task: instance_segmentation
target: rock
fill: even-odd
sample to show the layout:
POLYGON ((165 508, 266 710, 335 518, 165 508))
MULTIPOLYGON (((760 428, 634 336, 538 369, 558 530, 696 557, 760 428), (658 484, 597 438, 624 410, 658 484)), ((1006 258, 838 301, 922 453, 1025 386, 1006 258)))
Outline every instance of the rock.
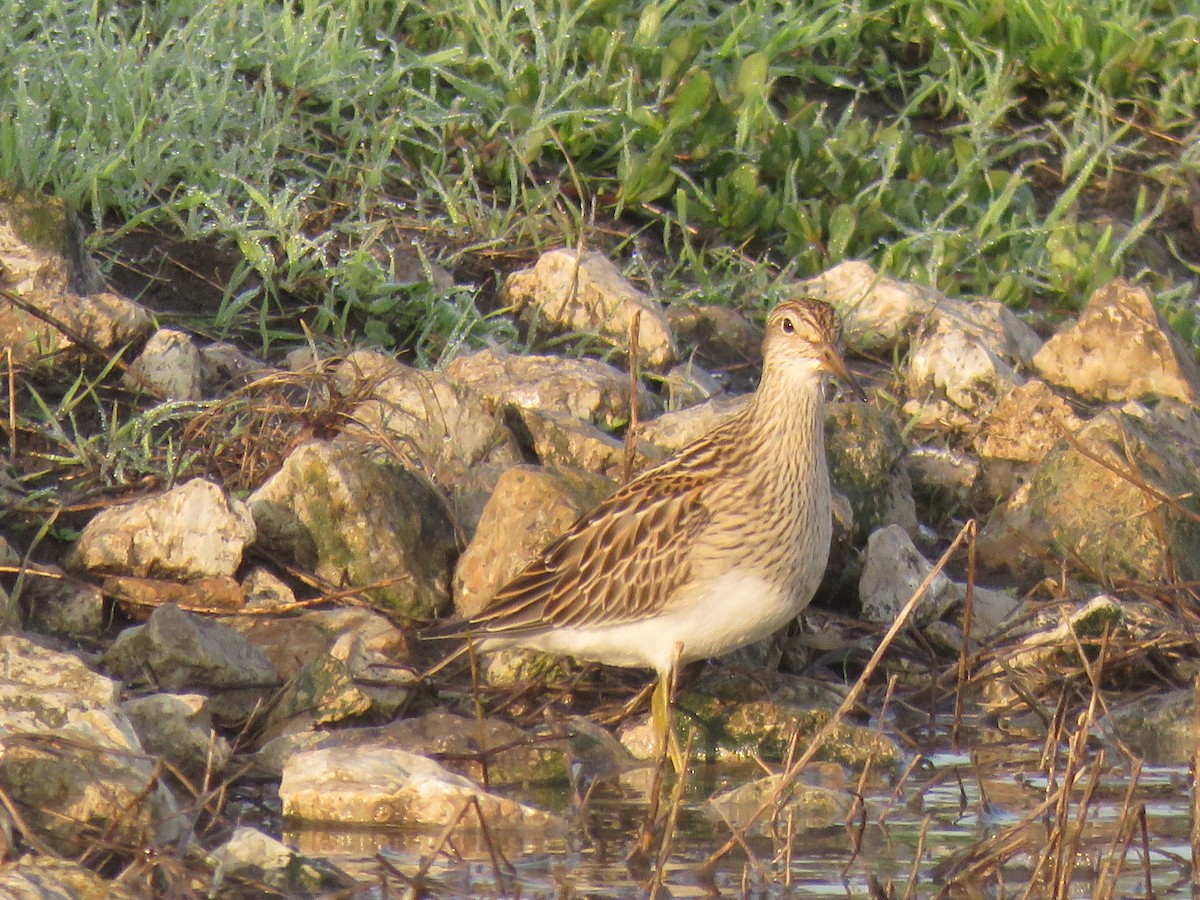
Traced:
POLYGON ((160 693, 128 700, 121 704, 121 710, 128 716, 146 751, 151 755, 163 758, 189 777, 197 778, 223 770, 231 754, 229 743, 214 731, 207 697, 196 694, 172 694, 160 693))
POLYGON ((850 501, 854 523, 863 535, 883 525, 896 524, 908 531, 915 532, 917 523, 911 484, 904 462, 908 450, 892 417, 873 406, 862 402, 842 402, 829 405, 826 420, 826 450, 833 485, 850 501))
POLYGON ((504 473, 484 511, 474 537, 459 559, 454 578, 454 600, 456 611, 463 617, 473 616, 485 607, 497 590, 575 522, 578 518, 612 493, 617 487, 611 480, 576 469, 556 469, 523 465, 514 467, 504 473))
POLYGON ((1074 439, 1079 451, 1065 440, 1057 443, 1035 468, 1030 481, 1001 507, 981 532, 978 548, 982 563, 993 568, 1003 567, 1028 577, 1036 577, 1040 568, 1034 553, 1044 554, 1044 571, 1059 571, 1058 556, 1085 572, 1092 580, 1106 582, 1122 578, 1153 581, 1178 577, 1188 580, 1200 577, 1200 476, 1200 418, 1193 409, 1164 401, 1152 410, 1134 402, 1102 413, 1079 430, 1074 439))
POLYGON ((202 397, 203 374, 200 354, 189 335, 173 329, 160 329, 154 333, 146 343, 141 353, 129 367, 122 379, 123 384, 134 390, 144 390, 160 399, 181 401, 198 400, 202 397))
POLYGON ((0 896, 13 900, 105 900, 138 900, 138 894, 75 862, 30 854, 17 861, 0 865, 0 896))
POLYGON ((40 566, 43 572, 59 574, 60 578, 40 577, 29 577, 24 581, 23 593, 28 611, 28 623, 30 628, 41 633, 64 637, 95 637, 102 633, 107 625, 104 595, 94 586, 68 576, 55 566, 40 566))
POLYGON ((1123 746, 1120 752, 1126 752, 1125 748, 1149 763, 1157 765, 1186 765, 1191 763, 1200 739, 1197 724, 1194 687, 1168 691, 1164 694, 1133 697, 1118 705, 1111 700, 1107 703, 1109 712, 1099 720, 1098 729, 1100 733, 1118 739, 1123 746))
POLYGON ((356 437, 377 440, 391 454, 399 453, 405 466, 424 473, 442 485, 454 485, 474 466, 487 463, 512 465, 523 459, 511 435, 481 394, 440 372, 411 368, 377 352, 359 351, 350 355, 335 369, 335 381, 346 396, 361 398, 354 408, 355 426, 347 431, 356 437))
POLYGON ((690 360, 672 367, 665 377, 664 382, 668 395, 667 408, 673 410, 689 407, 713 398, 723 392, 721 384, 708 372, 690 360))
POLYGON ((403 719, 378 726, 349 728, 323 732, 313 731, 292 734, 266 742, 255 758, 266 773, 278 773, 294 753, 307 750, 339 748, 356 751, 395 747, 436 760, 453 772, 479 780, 483 778, 486 763, 488 783, 494 785, 526 785, 558 781, 567 776, 564 760, 565 741, 536 740, 513 724, 498 719, 459 716, 442 709, 436 709, 414 718, 403 719))
POLYGON ((1130 619, 1120 601, 1108 595, 1100 595, 1068 611, 1054 609, 1039 615, 1033 625, 1033 630, 1017 644, 1007 647, 1004 655, 1005 665, 990 663, 980 674, 985 700, 995 708, 1004 708, 1020 702, 1021 698, 1050 688, 1061 683, 1065 667, 1079 667, 1079 646, 1096 648, 1106 631, 1115 631, 1130 619), (1008 678, 1020 678, 1020 693, 1010 686, 1008 678))
POLYGON ((1004 591, 981 587, 976 584, 972 601, 971 637, 976 640, 984 640, 995 635, 1026 606, 1022 601, 1004 591))
MULTIPOLYGON (((446 376, 465 385, 485 398, 493 409, 512 407, 543 412, 563 414, 610 429, 625 424, 629 419, 629 382, 628 373, 595 359, 532 355, 512 355, 499 350, 489 349, 457 357, 446 368, 446 376)), ((638 383, 639 412, 644 418, 654 409, 654 398, 638 383)))
POLYGON ((403 632, 380 614, 364 607, 327 610, 310 610, 289 616, 283 628, 279 618, 264 616, 223 617, 220 621, 244 636, 264 653, 289 686, 273 707, 266 730, 272 735, 287 731, 296 731, 320 722, 332 722, 369 713, 376 718, 387 718, 408 701, 418 676, 397 664, 408 656, 408 644, 403 632))
POLYGON ((1033 331, 1003 305, 993 302, 964 303, 945 300, 924 320, 912 343, 906 380, 909 394, 916 401, 926 404, 939 399, 947 400, 956 410, 969 416, 983 415, 1011 388, 1025 382, 1016 369, 1029 365, 1041 342, 1033 331))
POLYGON ((38 193, 20 193, 0 185, 0 285, 63 326, 63 331, 19 307, 0 298, 0 356, 10 347, 13 364, 22 366, 73 347, 76 336, 103 352, 142 339, 153 328, 150 315, 138 304, 112 293, 98 292, 99 278, 80 277, 62 251, 70 242, 69 214, 61 200, 52 199, 38 193))
POLYGON ((427 484, 405 469, 376 464, 349 445, 310 440, 289 454, 280 471, 250 496, 249 501, 262 543, 333 585, 355 586, 389 582, 364 592, 371 600, 411 621, 428 621, 444 608, 449 598, 449 571, 456 549, 453 532, 441 501, 427 484))
POLYGON ((1031 378, 1026 384, 1016 387, 1003 397, 983 422, 974 443, 983 465, 987 489, 991 497, 1008 497, 1019 484, 1027 481, 1034 467, 1066 433, 1075 433, 1082 423, 1063 399, 1055 395, 1043 381, 1031 378))
POLYGON ((295 593, 288 585, 265 568, 260 566, 252 570, 246 577, 241 586, 247 609, 270 609, 289 606, 296 602, 295 593))
POLYGON ((245 504, 229 496, 212 482, 197 478, 161 494, 102 511, 87 523, 69 558, 71 567, 97 571, 191 579, 207 576, 232 575, 240 564, 244 547, 255 540, 255 524, 245 504))
POLYGON ((921 320, 946 300, 941 293, 929 288, 902 282, 880 275, 866 262, 851 260, 842 263, 816 277, 797 283, 794 293, 816 299, 824 299, 833 305, 842 318, 846 345, 856 351, 875 351, 901 343, 921 320))
MULTIPOLYGON (((359 606, 335 609, 312 609, 290 614, 284 619, 273 616, 228 616, 217 620, 223 625, 239 633, 264 654, 281 677, 286 680, 294 678, 304 666, 323 656, 332 655, 337 644, 347 636, 353 636, 362 652, 390 660, 393 664, 408 657, 408 644, 403 632, 384 616, 373 610, 359 606)), ((343 654, 339 657, 345 660, 349 657, 343 654)))
MULTIPOLYGON (((561 829, 562 821, 552 814, 486 791, 428 758, 395 747, 333 748, 303 751, 292 756, 285 765, 279 791, 285 818, 345 825, 398 826, 446 826, 474 798, 489 828, 561 829)), ((464 815, 459 826, 468 829, 479 827, 478 817, 471 811, 464 815)))
POLYGON ((103 665, 131 686, 150 685, 168 691, 195 689, 272 688, 278 686, 279 678, 269 660, 241 635, 226 626, 183 611, 173 604, 167 604, 155 610, 146 623, 125 629, 102 657, 103 665))
POLYGON ((512 272, 503 284, 502 299, 527 320, 544 322, 558 332, 572 331, 595 335, 622 353, 627 352, 629 331, 635 310, 641 313, 637 354, 642 365, 655 370, 665 370, 678 356, 673 336, 665 315, 659 305, 627 281, 611 261, 597 252, 558 249, 543 253, 533 268, 512 272))
POLYGON ((667 412, 642 424, 639 433, 642 439, 661 448, 665 451, 673 453, 714 429, 738 413, 750 401, 750 395, 735 396, 718 396, 684 409, 667 412))
POLYGON ((532 684, 561 684, 579 676, 580 666, 568 657, 520 648, 511 648, 488 653, 480 662, 482 681, 494 688, 511 688, 532 684))
POLYGON ((278 734, 326 725, 363 715, 371 709, 371 699, 356 686, 354 676, 346 662, 329 655, 323 655, 307 663, 287 685, 271 709, 263 729, 263 737, 268 739, 278 734))
POLYGON ((1068 325, 1046 342, 1033 361, 1039 373, 1052 384, 1068 388, 1083 397, 1106 401, 1137 399, 1151 395, 1167 397, 1194 404, 1200 392, 1200 374, 1191 349, 1174 333, 1145 290, 1118 279, 1094 292, 1077 322, 1068 325))
MULTIPOLYGON (((826 786, 798 783, 790 786, 783 795, 785 800, 776 817, 769 814, 759 817, 751 830, 751 834, 768 835, 774 826, 789 832, 837 827, 845 824, 851 805, 851 795, 848 788, 834 789, 826 786)), ((705 804, 705 809, 732 827, 744 830, 763 802, 774 797, 782 779, 782 775, 770 775, 713 796, 705 804)))
MULTIPOLYGON (((683 738, 693 726, 698 732, 693 746, 696 760, 747 759, 756 753, 761 759, 779 761, 785 757, 794 733, 799 733, 800 746, 805 746, 830 717, 843 698, 835 688, 815 680, 765 671, 747 675, 717 668, 681 694, 676 701, 675 723, 683 738)), ((872 759, 877 771, 894 768, 903 757, 902 752, 891 740, 874 730, 842 722, 818 752, 817 758, 859 768, 872 759)), ((637 756, 638 748, 629 744, 621 733, 622 742, 637 756)))
MULTIPOLYGON (((247 826, 238 826, 227 842, 211 852, 211 859, 216 869, 210 889, 213 896, 220 895, 227 879, 245 880, 257 885, 265 885, 287 896, 313 896, 341 889, 351 889, 355 884, 347 875, 326 860, 308 858, 296 853, 281 842, 261 831, 247 826)), ((228 885, 229 890, 236 895, 237 885, 228 885)))
POLYGON ((219 396, 247 385, 272 371, 263 362, 247 354, 234 344, 226 342, 219 342, 200 348, 202 393, 207 396, 219 396))
MULTIPOLYGON (((565 415, 556 413, 542 413, 526 410, 520 412, 520 422, 535 456, 544 465, 560 468, 576 468, 595 473, 616 481, 623 479, 625 453, 624 442, 609 435, 592 425, 565 415)), ((643 438, 637 441, 633 474, 660 461, 666 454, 643 438)))
POLYGON ((41 839, 63 854, 79 854, 101 835, 119 845, 146 846, 175 839, 181 826, 174 801, 160 782, 127 717, 117 708, 118 684, 88 670, 76 656, 45 649, 22 637, 0 636, 0 788, 16 806, 28 827, 41 839))
POLYGON ((968 454, 940 447, 922 446, 913 448, 905 456, 904 465, 915 488, 928 494, 936 492, 946 493, 963 500, 970 494, 980 475, 980 462, 968 454))
MULTIPOLYGON (((933 567, 916 549, 907 533, 898 526, 891 525, 872 532, 867 544, 867 560, 858 586, 863 619, 884 624, 891 624, 933 567)), ((943 573, 938 573, 912 613, 910 621, 919 627, 928 625, 942 617, 961 597, 961 589, 943 573)))
MULTIPOLYGON (((695 355, 702 365, 715 370, 742 370, 757 369, 761 363, 761 347, 764 331, 736 310, 720 305, 699 305, 687 303, 672 303, 666 310, 667 319, 679 342, 695 349, 695 355)), ((748 390, 752 385, 740 383, 739 390, 748 390)))

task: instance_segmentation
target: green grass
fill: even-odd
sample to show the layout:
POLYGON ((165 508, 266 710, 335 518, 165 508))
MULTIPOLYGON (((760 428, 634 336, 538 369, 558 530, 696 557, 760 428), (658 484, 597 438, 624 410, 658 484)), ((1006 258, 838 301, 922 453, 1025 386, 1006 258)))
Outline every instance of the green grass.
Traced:
POLYGON ((1193 333, 1189 297, 1200 255, 1189 221, 1200 164, 1195 122, 1200 95, 1200 2, 1019 0, 890 0, 722 3, 549 0, 409 4, 393 0, 96 2, 14 0, 0 7, 0 179, 61 196, 93 222, 92 249, 110 259, 127 230, 148 228, 236 247, 236 264, 212 329, 254 334, 264 343, 299 335, 298 320, 335 339, 411 348, 426 362, 503 325, 489 315, 500 275, 548 246, 587 244, 612 255, 666 299, 759 303, 784 289, 788 276, 814 274, 846 258, 865 258, 893 276, 929 283, 956 295, 1071 309, 1113 274, 1147 278, 1180 328, 1193 333), (460 277, 447 292, 396 270, 386 247, 411 242, 460 277))

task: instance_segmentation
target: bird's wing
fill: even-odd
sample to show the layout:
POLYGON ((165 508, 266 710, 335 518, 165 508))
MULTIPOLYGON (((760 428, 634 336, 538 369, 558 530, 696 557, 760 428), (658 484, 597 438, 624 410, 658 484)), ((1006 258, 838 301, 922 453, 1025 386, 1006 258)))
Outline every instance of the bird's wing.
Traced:
POLYGON ((703 478, 694 472, 667 465, 643 474, 586 515, 499 591, 490 604, 470 621, 469 629, 476 633, 511 634, 551 627, 612 625, 652 616, 664 608, 675 592, 689 577, 689 551, 712 514, 703 501, 703 478))

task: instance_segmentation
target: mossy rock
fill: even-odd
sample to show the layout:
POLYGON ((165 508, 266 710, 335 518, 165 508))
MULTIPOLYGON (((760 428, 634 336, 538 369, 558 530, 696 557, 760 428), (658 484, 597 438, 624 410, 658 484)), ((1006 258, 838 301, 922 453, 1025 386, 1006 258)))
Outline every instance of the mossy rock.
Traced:
MULTIPOLYGON (((757 673, 753 676, 726 671, 709 676, 677 699, 675 723, 682 739, 695 727, 694 753, 708 761, 757 757, 770 761, 783 761, 794 734, 798 734, 798 747, 802 750, 829 720, 840 699, 838 693, 822 683, 776 673, 757 673)), ((824 742, 815 758, 860 769, 869 762, 877 770, 892 770, 901 762, 902 750, 890 739, 874 730, 843 721, 824 742)))

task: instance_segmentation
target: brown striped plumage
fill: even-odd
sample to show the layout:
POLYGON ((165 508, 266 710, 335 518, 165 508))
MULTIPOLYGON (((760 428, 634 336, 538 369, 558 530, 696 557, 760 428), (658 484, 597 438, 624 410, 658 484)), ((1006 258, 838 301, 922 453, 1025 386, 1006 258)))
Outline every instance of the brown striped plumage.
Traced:
POLYGON ((831 533, 831 502, 823 435, 824 372, 850 378, 838 352, 840 330, 833 309, 821 301, 797 300, 781 303, 769 316, 763 348, 763 376, 756 394, 740 413, 663 463, 639 476, 582 518, 497 593, 491 604, 461 629, 479 639, 481 651, 521 645, 618 665, 651 667, 666 677, 679 643, 683 661, 724 653, 767 635, 797 615, 811 599, 826 565, 831 533))

